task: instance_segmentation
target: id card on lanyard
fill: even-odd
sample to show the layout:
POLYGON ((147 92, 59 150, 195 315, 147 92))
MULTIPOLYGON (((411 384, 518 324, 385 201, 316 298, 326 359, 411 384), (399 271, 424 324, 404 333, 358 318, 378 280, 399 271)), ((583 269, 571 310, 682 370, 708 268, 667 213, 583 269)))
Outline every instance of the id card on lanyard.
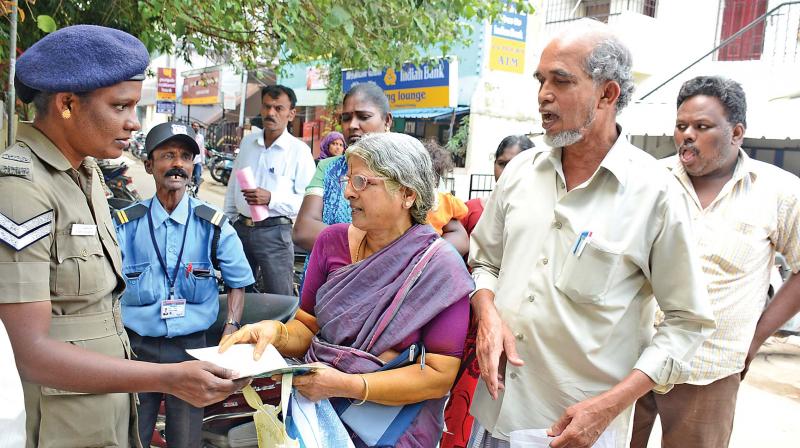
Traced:
MULTIPOLYGON (((181 246, 174 269, 171 276, 168 272, 166 262, 159 249, 155 236, 152 214, 152 201, 148 210, 148 219, 151 241, 159 262, 166 276, 169 287, 169 297, 161 302, 161 319, 167 319, 181 317, 185 317, 186 305, 186 300, 182 298, 175 298, 175 285, 177 278, 185 245, 188 228, 192 212, 191 206, 188 207, 187 218, 183 234, 181 246)), ((154 196, 153 201, 158 200, 154 196)))

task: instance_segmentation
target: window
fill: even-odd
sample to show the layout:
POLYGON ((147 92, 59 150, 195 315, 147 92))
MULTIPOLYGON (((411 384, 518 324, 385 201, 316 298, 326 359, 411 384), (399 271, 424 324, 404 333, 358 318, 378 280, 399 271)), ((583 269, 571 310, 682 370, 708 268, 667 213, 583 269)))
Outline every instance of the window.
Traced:
POLYGON ((657 0, 643 0, 643 3, 641 13, 644 15, 654 18, 656 13, 657 5, 657 0))
MULTIPOLYGON (((720 38, 721 42, 733 35, 762 15, 766 13, 768 0, 725 0, 720 38)), ((728 61, 758 60, 761 56, 764 44, 765 23, 762 21, 720 49, 718 53, 718 60, 728 61)))
POLYGON ((589 17, 594 18, 605 23, 608 23, 608 17, 610 13, 610 0, 586 0, 583 13, 583 17, 589 17))

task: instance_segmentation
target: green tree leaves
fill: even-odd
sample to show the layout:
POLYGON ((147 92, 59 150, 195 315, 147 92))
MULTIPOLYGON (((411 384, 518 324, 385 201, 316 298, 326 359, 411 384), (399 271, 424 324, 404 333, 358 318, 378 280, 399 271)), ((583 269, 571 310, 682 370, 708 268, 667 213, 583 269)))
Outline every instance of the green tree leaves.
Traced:
MULTIPOLYGON (((21 7, 38 20, 19 22, 19 48, 23 50, 56 28, 82 23, 101 25, 122 29, 140 38, 152 53, 170 53, 186 57, 196 52, 216 60, 251 67, 321 60, 347 68, 358 68, 394 66, 406 61, 420 62, 422 54, 446 53, 453 44, 465 40, 470 32, 469 21, 494 19, 505 7, 533 11, 527 0, 437 0, 372 0, 361 2, 345 0, 89 0, 74 1, 52 0, 29 0, 21 7)), ((7 60, 7 32, 0 31, 0 59, 7 60)))
POLYGON ((38 15, 37 18, 37 22, 38 28, 42 31, 46 33, 51 33, 53 32, 58 28, 53 18, 47 15, 38 15))

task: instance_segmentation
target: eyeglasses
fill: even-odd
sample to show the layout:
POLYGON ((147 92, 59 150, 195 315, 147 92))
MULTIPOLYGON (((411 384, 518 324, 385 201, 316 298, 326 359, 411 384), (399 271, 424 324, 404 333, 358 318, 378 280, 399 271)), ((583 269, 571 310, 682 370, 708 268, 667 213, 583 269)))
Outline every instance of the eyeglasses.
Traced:
POLYGON ((352 176, 343 175, 339 180, 339 181, 343 191, 347 187, 348 182, 357 191, 361 191, 365 190, 368 186, 372 184, 376 184, 378 180, 385 180, 389 178, 376 176, 372 177, 357 174, 352 176))

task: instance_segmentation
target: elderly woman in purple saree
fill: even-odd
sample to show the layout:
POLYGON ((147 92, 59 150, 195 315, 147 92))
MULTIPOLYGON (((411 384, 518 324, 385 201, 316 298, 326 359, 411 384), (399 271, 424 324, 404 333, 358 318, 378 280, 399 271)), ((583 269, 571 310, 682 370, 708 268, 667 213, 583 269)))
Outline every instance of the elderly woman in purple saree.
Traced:
POLYGON ((223 347, 238 342, 255 342, 257 357, 270 342, 285 356, 304 357, 307 362, 320 362, 332 368, 293 378, 296 390, 311 400, 329 399, 348 428, 356 446, 386 446, 360 437, 361 432, 345 418, 344 409, 353 409, 365 402, 413 409, 399 436, 391 445, 401 447, 435 447, 441 436, 446 396, 457 374, 469 320, 468 296, 474 287, 460 255, 424 221, 434 201, 434 182, 428 153, 416 139, 402 134, 386 133, 366 136, 347 150, 348 174, 342 179, 352 210, 353 224, 336 224, 325 229, 316 241, 310 258, 298 317, 285 325, 272 320, 246 326, 223 341, 223 347), (413 361, 401 367, 383 371, 387 363, 395 363, 401 353, 413 361))

